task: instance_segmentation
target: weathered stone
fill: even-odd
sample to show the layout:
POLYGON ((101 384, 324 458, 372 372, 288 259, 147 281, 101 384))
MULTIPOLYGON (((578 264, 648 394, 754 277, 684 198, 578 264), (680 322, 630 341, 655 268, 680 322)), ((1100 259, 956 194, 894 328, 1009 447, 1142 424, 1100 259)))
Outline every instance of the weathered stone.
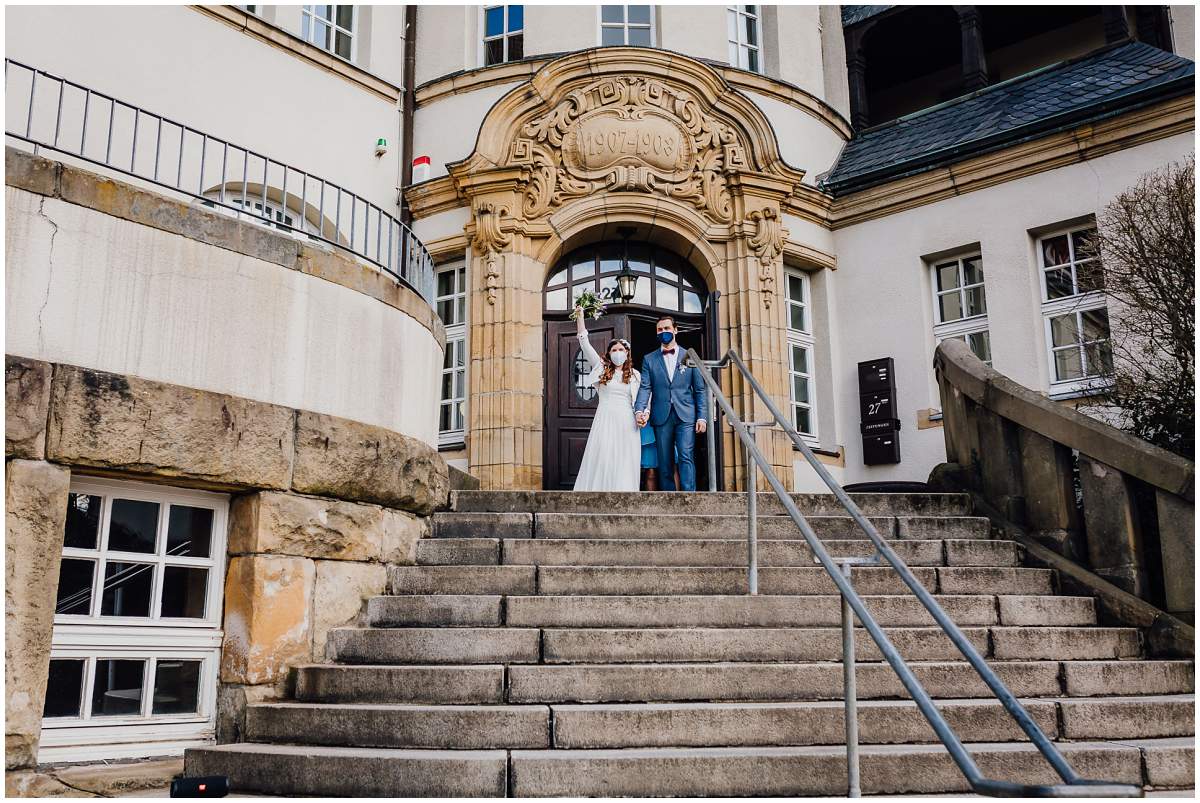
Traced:
POLYGON ((430 528, 429 520, 396 510, 383 509, 383 536, 381 554, 381 560, 388 564, 415 565, 417 558, 417 545, 420 540, 428 536, 430 528))
POLYGON ((5 403, 6 457, 40 460, 45 458, 45 439, 52 374, 52 364, 36 360, 6 355, 6 399, 5 403))
POLYGON ((219 744, 243 741, 245 732, 245 711, 248 705, 283 698, 286 694, 285 683, 281 683, 250 686, 228 683, 219 683, 217 696, 216 737, 219 744))
POLYGON ((183 758, 178 758, 144 761, 129 761, 111 764, 90 764, 54 769, 54 776, 71 787, 105 797, 118 797, 154 789, 167 789, 174 778, 183 773, 183 758))
POLYGON ((385 530, 388 524, 385 510, 378 506, 275 492, 262 492, 239 497, 232 502, 230 513, 229 550, 231 554, 281 554, 349 561, 379 560, 382 554, 385 530))
POLYGON ((285 489, 289 486, 294 438, 294 410, 228 395, 60 364, 54 371, 46 455, 55 462, 140 473, 216 486, 252 487, 285 489))
POLYGON ((340 561, 316 561, 316 581, 313 600, 313 639, 312 656, 315 661, 324 661, 328 634, 332 628, 355 623, 358 618, 366 599, 383 593, 387 583, 387 569, 381 564, 369 564, 340 561))
POLYGON ((274 682, 283 678, 292 664, 307 661, 311 656, 312 620, 310 609, 315 581, 315 567, 311 560, 294 556, 236 556, 230 561, 225 590, 225 637, 221 675, 222 682, 252 685, 274 682))
POLYGON ((342 418, 300 410, 297 415, 295 465, 291 488, 299 492, 350 500, 370 502, 426 515, 448 504, 449 486, 448 469, 444 461, 433 448, 415 439, 392 431, 342 418))
POLYGON ((17 771, 5 773, 5 797, 10 798, 18 797, 27 798, 66 797, 95 797, 99 796, 91 793, 71 788, 55 778, 51 775, 32 771, 17 771))
POLYGON ((1163 578, 1167 611, 1192 621, 1195 607, 1195 537, 1194 504, 1159 489, 1156 493, 1157 516, 1163 572, 1163 578))
POLYGON ((5 620, 5 740, 6 770, 35 766, 48 674, 51 638, 67 507, 70 475, 65 468, 40 461, 12 460, 6 463, 5 620))
POLYGON ((479 490, 480 484, 479 479, 453 466, 449 466, 450 481, 452 490, 479 490))
POLYGON ((1083 494, 1089 567, 1098 575, 1136 596, 1144 598, 1148 591, 1143 536, 1132 489, 1126 477, 1116 469, 1081 453, 1078 458, 1080 482, 1083 494))

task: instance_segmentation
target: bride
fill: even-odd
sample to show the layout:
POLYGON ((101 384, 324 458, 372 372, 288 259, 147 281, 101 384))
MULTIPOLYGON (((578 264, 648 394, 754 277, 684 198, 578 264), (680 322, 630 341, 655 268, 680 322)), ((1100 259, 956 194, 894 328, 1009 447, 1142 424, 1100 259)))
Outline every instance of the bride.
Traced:
POLYGON ((586 387, 597 387, 599 401, 575 484, 574 491, 639 491, 641 440, 633 408, 641 380, 640 373, 633 369, 629 342, 620 338, 610 341, 603 359, 591 345, 586 330, 583 309, 576 307, 577 338, 588 362, 589 372, 582 383, 586 387))

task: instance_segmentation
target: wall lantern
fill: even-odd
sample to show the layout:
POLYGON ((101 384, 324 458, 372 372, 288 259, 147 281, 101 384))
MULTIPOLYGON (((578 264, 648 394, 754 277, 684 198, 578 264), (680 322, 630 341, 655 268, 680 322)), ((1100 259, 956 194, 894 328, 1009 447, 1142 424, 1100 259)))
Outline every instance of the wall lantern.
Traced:
POLYGON ((628 240, 635 233, 635 229, 631 227, 618 227, 617 234, 622 237, 624 242, 622 264, 622 271, 616 276, 618 291, 622 301, 627 304, 631 302, 635 296, 638 277, 630 268, 628 257, 628 240))

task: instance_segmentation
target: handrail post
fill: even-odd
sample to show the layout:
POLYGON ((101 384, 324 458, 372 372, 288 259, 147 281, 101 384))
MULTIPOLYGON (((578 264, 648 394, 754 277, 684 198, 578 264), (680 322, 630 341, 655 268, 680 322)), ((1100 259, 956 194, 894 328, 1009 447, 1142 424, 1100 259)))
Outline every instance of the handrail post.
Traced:
MULTIPOLYGON (((745 448, 747 475, 747 503, 748 525, 747 539, 748 557, 748 593, 753 596, 758 594, 757 569, 757 471, 749 441, 745 448)), ((748 427, 749 440, 753 441, 755 431, 753 427, 748 427)))
MULTIPOLYGON (((714 394, 710 392, 708 396, 708 416, 706 432, 707 439, 708 487, 709 492, 717 491, 719 486, 717 475, 716 442, 716 400, 714 394)), ((701 370, 705 370, 702 366, 701 370)))
MULTIPOLYGON (((845 723, 847 754, 847 797, 856 798, 861 796, 860 768, 858 749, 857 707, 856 684, 856 659, 853 626, 853 615, 846 595, 840 595, 844 686, 845 723)), ((840 568, 849 583, 852 564, 843 562, 840 568)))

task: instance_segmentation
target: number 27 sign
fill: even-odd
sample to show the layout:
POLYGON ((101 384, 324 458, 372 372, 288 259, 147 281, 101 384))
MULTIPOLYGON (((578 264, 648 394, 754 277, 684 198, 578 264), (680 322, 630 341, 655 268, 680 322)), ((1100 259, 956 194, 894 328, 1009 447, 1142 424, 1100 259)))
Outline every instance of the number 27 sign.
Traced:
POLYGON ((869 422, 885 420, 896 418, 892 396, 888 391, 879 393, 868 393, 860 395, 860 421, 869 422))

